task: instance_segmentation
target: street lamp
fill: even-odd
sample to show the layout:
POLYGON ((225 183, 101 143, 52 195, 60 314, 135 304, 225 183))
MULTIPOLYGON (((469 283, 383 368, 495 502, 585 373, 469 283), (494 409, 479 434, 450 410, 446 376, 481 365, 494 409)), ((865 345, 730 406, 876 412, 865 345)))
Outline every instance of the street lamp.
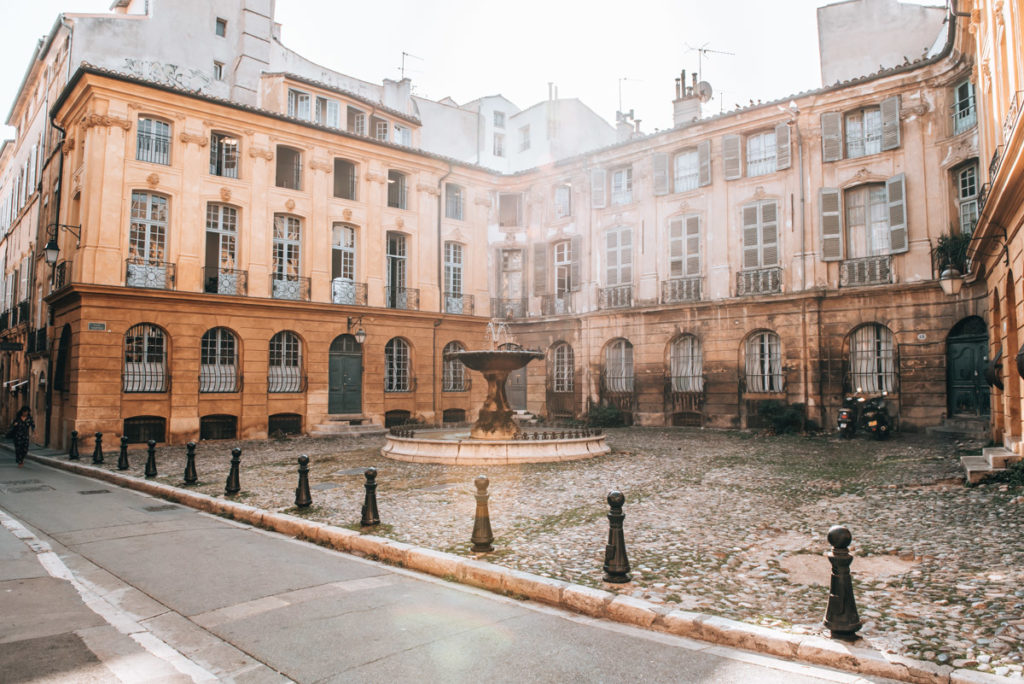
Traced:
POLYGON ((81 235, 81 225, 74 225, 55 223, 50 225, 49 239, 44 248, 44 255, 47 264, 51 266, 55 265, 59 256, 59 247, 57 241, 58 232, 60 228, 63 228, 75 236, 80 245, 81 235))
POLYGON ((354 325, 360 325, 354 335, 356 341, 360 346, 365 342, 366 336, 366 331, 361 327, 362 320, 362 316, 356 317, 347 317, 347 332, 351 332, 354 325))
POLYGON ((949 296, 954 296, 958 294, 963 284, 963 277, 959 270, 951 266, 947 266, 940 274, 939 281, 941 287, 944 293, 949 296))

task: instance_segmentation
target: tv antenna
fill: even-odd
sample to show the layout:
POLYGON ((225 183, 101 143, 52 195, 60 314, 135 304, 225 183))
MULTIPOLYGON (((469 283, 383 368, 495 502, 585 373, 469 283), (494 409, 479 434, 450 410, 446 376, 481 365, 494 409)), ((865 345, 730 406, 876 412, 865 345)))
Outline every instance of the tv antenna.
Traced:
POLYGON ((633 82, 642 82, 642 80, 633 78, 625 77, 620 77, 618 80, 618 110, 620 113, 623 109, 622 96, 622 84, 624 81, 633 82))
POLYGON ((735 56, 735 53, 707 48, 709 42, 699 47, 691 47, 687 43, 688 51, 698 51, 698 80, 703 82, 702 73, 702 61, 705 55, 709 54, 717 54, 735 56))
POLYGON ((423 62, 423 58, 417 56, 407 52, 403 51, 401 54, 401 65, 400 70, 402 80, 405 78, 406 65, 405 67, 406 57, 410 57, 418 60, 423 62))

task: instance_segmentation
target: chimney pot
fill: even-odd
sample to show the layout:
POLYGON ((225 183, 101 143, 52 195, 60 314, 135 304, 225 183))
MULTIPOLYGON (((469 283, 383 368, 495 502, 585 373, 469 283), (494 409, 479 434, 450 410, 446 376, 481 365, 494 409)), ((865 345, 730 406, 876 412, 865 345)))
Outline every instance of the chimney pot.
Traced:
POLYGON ((696 88, 698 75, 695 73, 691 75, 692 77, 692 85, 696 88))

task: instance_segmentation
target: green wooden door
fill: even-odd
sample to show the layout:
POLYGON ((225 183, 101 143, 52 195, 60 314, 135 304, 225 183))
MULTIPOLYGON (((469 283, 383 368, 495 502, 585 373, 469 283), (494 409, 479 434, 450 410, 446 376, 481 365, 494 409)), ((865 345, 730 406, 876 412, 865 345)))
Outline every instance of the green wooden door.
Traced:
POLYGON ((989 414, 990 404, 989 388, 985 380, 988 343, 987 331, 981 318, 972 317, 960 322, 951 332, 947 340, 947 391, 949 416, 984 416, 989 414))
POLYGON ((361 414, 362 356, 361 347, 351 335, 340 335, 332 342, 329 355, 329 381, 328 414, 361 414))

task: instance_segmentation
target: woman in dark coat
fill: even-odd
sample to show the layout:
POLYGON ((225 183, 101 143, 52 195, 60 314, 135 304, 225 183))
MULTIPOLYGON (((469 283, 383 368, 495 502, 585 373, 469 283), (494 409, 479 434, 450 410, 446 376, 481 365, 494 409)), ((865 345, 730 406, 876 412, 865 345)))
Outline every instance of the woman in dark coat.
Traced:
POLYGON ((19 467, 23 466, 24 459, 28 452, 30 440, 30 434, 35 427, 30 410, 28 406, 23 406, 19 411, 6 436, 13 438, 14 443, 16 460, 19 467))

